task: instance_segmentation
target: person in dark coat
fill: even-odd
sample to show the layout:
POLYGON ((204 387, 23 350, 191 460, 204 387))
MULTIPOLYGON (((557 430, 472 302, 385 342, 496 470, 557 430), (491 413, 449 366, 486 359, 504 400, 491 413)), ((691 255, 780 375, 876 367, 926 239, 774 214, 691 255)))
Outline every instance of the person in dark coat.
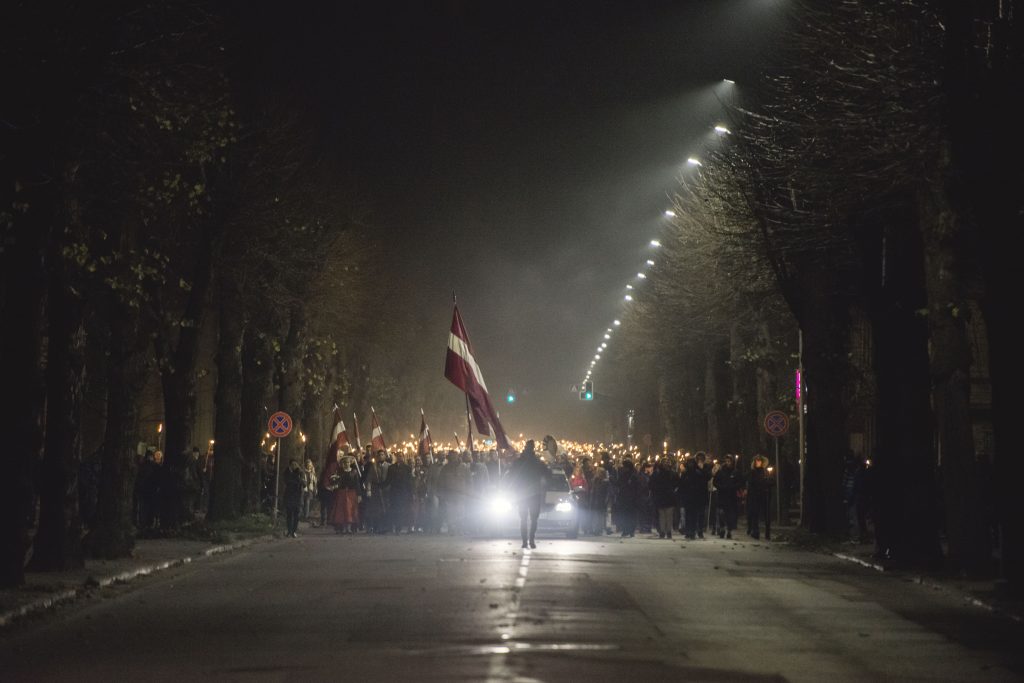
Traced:
POLYGON ((297 530, 302 501, 302 494, 306 484, 305 474, 297 460, 290 460, 289 465, 284 475, 284 506, 286 514, 286 531, 285 535, 293 538, 297 537, 297 530))
POLYGON ((640 508, 642 504, 645 491, 642 483, 631 460, 625 460, 618 474, 615 499, 619 516, 621 537, 631 537, 635 536, 640 508))
POLYGON ((589 517, 588 532, 593 535, 602 536, 606 533, 606 524, 609 495, 609 476, 606 468, 600 467, 594 470, 588 502, 589 508, 589 517))
POLYGON ((761 456, 756 456, 753 460, 747 484, 747 509, 749 534, 755 539, 760 539, 760 521, 763 517, 765 528, 765 539, 770 541, 770 519, 769 515, 770 481, 766 470, 767 460, 761 456))
POLYGON ((657 513, 657 527, 659 538, 672 538, 672 529, 675 504, 677 496, 678 478, 671 468, 668 459, 662 459, 658 464, 650 479, 649 485, 652 501, 657 513))
POLYGON ((517 503, 521 524, 522 548, 536 548, 535 539, 539 516, 544 500, 547 487, 548 468, 536 457, 534 441, 528 440, 520 456, 513 464, 509 473, 512 494, 517 503))
POLYGON ((706 523, 706 512, 709 499, 709 488, 710 472, 706 465, 706 453, 698 452, 693 460, 687 466, 679 486, 683 491, 686 537, 692 540, 696 538, 705 538, 703 533, 706 523))
POLYGON ((717 512, 718 516, 717 531, 720 538, 732 538, 732 532, 737 527, 738 495, 742 485, 742 479, 736 469, 732 455, 726 455, 713 476, 713 485, 716 490, 717 512))
POLYGON ((395 455, 395 461, 388 469, 385 477, 384 488, 387 494, 389 522, 390 527, 396 534, 406 527, 412 528, 413 478, 413 471, 400 455, 395 455))

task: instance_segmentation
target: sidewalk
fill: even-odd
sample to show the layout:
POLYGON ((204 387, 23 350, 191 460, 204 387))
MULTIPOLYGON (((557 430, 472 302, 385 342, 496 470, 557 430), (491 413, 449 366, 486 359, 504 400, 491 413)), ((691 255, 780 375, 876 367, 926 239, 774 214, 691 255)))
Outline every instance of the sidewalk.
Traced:
POLYGON ((225 552, 231 552, 259 542, 273 540, 273 535, 261 535, 220 543, 187 539, 137 539, 133 557, 114 560, 97 560, 87 559, 83 568, 64 572, 26 572, 26 584, 16 589, 0 589, 0 629, 5 628, 22 618, 48 610, 58 605, 78 598, 92 591, 118 583, 128 582, 138 578, 225 552))
MULTIPOLYGON (((1005 617, 1019 623, 1024 623, 1024 601, 1004 595, 999 582, 993 578, 973 579, 950 576, 939 571, 933 572, 917 569, 907 569, 896 567, 884 560, 879 560, 874 557, 875 548, 873 543, 850 543, 821 546, 818 550, 849 563, 858 565, 866 569, 883 573, 896 579, 915 583, 962 598, 964 602, 979 608, 1005 617)), ((795 529, 791 527, 778 528, 776 535, 784 542, 795 529)))

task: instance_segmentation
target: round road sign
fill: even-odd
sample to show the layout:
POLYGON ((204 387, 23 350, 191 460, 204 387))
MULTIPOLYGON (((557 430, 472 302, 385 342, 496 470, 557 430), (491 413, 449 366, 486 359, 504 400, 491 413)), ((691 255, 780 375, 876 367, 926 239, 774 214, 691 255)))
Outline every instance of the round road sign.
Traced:
POLYGON ((279 411, 271 415, 268 422, 268 430, 272 437, 281 438, 288 436, 292 430, 293 425, 292 418, 285 412, 279 411))
POLYGON ((789 421, 788 417, 785 413, 778 411, 771 411, 765 416, 764 423, 764 429, 770 436, 777 437, 781 437, 788 431, 789 421))

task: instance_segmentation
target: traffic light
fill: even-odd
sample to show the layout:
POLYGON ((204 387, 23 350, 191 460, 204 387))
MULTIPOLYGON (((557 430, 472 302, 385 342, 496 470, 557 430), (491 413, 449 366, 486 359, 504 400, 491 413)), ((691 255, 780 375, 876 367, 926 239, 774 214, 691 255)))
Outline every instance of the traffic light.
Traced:
POLYGON ((506 400, 508 404, 512 404, 516 402, 516 395, 513 389, 507 392, 506 400))
POLYGON ((593 387, 593 382, 588 380, 589 381, 584 382, 582 390, 580 393, 580 399, 586 401, 592 401, 594 396, 593 387))

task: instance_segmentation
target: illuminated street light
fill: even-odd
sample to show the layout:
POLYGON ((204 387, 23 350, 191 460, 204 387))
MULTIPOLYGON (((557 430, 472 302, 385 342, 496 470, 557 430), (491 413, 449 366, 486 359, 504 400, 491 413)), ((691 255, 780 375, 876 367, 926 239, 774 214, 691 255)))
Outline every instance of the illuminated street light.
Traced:
POLYGON ((643 273, 638 271, 637 276, 640 279, 646 279, 647 276, 643 273))
POLYGON ((695 166, 698 167, 702 166, 702 163, 697 159, 693 157, 689 157, 686 163, 691 166, 695 166))
POLYGON ((647 260, 646 261, 646 265, 651 266, 655 265, 655 263, 653 260, 649 259, 647 260))
POLYGON ((727 84, 734 85, 735 83, 735 81, 730 79, 725 78, 724 80, 723 78, 723 82, 727 84))
POLYGON ((721 125, 716 125, 713 130, 720 135, 724 135, 731 134, 731 131, 726 128, 725 126, 721 125))
POLYGON ((601 357, 600 353, 595 355, 595 360, 599 360, 601 357))
POLYGON ((631 290, 633 289, 633 285, 629 284, 627 284, 626 287, 627 290, 631 290))
POLYGON ((650 246, 655 247, 660 247, 661 245, 660 241, 656 240, 651 240, 650 242, 650 246))
POLYGON ((610 334, 605 333, 607 334, 604 335, 604 339, 606 339, 606 340, 610 339, 610 334))
POLYGON ((607 342, 603 342, 601 345, 602 350, 603 349, 607 348, 607 342))
POLYGON ((675 217, 676 213, 672 210, 666 210, 663 214, 667 217, 675 217))
POLYGON ((621 324, 620 320, 617 319, 612 323, 616 326, 620 326, 621 324))
POLYGON ((627 294, 626 296, 625 294, 624 300, 628 302, 631 301, 633 301, 633 297, 631 295, 627 294))

